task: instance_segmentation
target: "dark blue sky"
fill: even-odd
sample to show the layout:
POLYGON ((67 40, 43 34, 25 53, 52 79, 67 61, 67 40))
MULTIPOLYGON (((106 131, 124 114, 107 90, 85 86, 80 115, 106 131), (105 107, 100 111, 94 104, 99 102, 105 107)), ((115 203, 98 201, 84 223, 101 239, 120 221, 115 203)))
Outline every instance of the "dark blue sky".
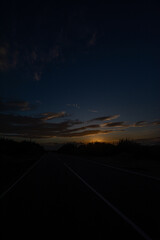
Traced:
POLYGON ((87 1, 83 2, 57 1, 51 3, 34 1, 32 3, 15 1, 5 1, 2 5, 2 13, 0 17, 0 121, 0 135, 11 136, 18 138, 33 138, 42 142, 95 141, 111 141, 125 137, 155 142, 159 141, 160 105, 160 30, 160 5, 149 1, 129 1, 125 2, 115 1, 111 4, 87 1))

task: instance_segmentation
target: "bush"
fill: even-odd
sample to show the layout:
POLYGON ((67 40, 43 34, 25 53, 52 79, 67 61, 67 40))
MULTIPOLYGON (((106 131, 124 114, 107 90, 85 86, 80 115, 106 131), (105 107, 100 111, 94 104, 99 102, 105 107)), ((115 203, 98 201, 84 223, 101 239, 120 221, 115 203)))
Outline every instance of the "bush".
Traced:
POLYGON ((137 142, 125 139, 121 139, 116 146, 115 144, 104 143, 94 142, 96 143, 80 144, 81 145, 71 143, 63 145, 58 151, 58 152, 68 154, 85 155, 104 156, 110 156, 115 155, 124 154, 128 156, 132 156, 136 158, 153 158, 153 157, 158 159, 160 155, 160 146, 145 146, 138 143, 137 142))
POLYGON ((17 142, 13 140, 1 138, 0 141, 0 154, 13 155, 11 156, 24 155, 24 154, 27 155, 34 154, 43 153, 44 150, 43 147, 38 144, 34 142, 28 141, 17 142))

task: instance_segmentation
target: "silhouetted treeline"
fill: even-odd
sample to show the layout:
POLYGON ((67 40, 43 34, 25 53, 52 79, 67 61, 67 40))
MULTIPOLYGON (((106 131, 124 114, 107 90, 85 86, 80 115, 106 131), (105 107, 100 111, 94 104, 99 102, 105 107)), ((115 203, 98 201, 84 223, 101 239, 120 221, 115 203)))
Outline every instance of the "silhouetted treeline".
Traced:
POLYGON ((58 151, 59 153, 70 154, 78 155, 99 156, 111 156, 123 154, 130 155, 134 157, 147 157, 145 158, 152 157, 160 157, 160 146, 156 145, 152 146, 142 145, 136 142, 132 141, 125 139, 127 140, 121 140, 117 143, 119 144, 101 143, 97 142, 93 143, 83 144, 75 144, 69 143, 62 146, 58 151))
POLYGON ((13 156, 24 155, 29 155, 33 154, 34 155, 38 154, 42 154, 44 151, 43 147, 36 143, 31 141, 27 141, 17 142, 13 140, 2 138, 0 140, 0 154, 6 154, 15 157, 13 156))

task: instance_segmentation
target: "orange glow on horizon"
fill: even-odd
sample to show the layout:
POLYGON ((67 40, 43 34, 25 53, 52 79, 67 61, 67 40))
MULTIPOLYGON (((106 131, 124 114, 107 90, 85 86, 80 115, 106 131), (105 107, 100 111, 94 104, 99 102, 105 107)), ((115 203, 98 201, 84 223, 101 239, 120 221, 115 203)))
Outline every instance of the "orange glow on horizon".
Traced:
POLYGON ((103 135, 91 135, 93 136, 89 136, 81 141, 79 141, 85 144, 98 142, 101 143, 108 143, 115 144, 120 140, 117 138, 113 138, 107 137, 103 135))
POLYGON ((89 143, 100 142, 107 142, 104 138, 97 136, 93 136, 89 139, 88 140, 87 142, 89 143))

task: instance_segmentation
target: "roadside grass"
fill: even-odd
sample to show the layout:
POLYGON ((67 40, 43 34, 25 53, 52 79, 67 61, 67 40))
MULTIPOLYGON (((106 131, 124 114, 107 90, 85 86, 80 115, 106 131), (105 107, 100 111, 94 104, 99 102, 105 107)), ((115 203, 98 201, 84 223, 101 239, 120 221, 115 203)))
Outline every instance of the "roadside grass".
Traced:
POLYGON ((8 139, 1 138, 0 141, 0 174, 1 178, 0 185, 0 193, 1 193, 7 189, 13 183, 30 167, 43 155, 45 151, 44 150, 39 144, 29 141, 18 142, 8 139))

